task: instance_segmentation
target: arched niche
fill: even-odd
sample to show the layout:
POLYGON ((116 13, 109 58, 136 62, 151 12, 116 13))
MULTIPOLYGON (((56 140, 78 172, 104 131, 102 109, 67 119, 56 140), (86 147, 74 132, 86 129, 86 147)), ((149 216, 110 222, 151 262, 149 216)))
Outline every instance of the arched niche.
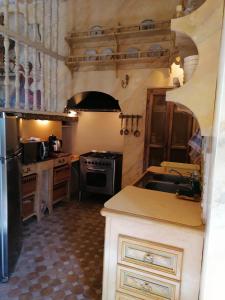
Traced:
POLYGON ((172 20, 171 27, 174 31, 188 35, 193 41, 195 43, 198 50, 199 60, 198 66, 193 75, 190 81, 178 89, 169 91, 167 93, 167 101, 174 101, 184 105, 190 109, 194 113, 198 120, 201 127, 201 132, 203 136, 210 136, 212 131, 213 117, 217 76, 218 68, 220 44, 220 38, 222 25, 223 9, 223 0, 207 0, 202 6, 191 14, 184 17, 172 20))
POLYGON ((177 18, 187 15, 188 15, 200 8, 207 0, 182 0, 180 4, 177 6, 176 10, 177 18))

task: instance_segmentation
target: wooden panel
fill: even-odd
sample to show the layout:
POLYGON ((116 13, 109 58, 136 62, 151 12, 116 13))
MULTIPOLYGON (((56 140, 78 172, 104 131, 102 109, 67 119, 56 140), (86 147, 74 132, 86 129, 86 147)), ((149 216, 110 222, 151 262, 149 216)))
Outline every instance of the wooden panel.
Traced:
POLYGON ((31 174, 33 175, 24 176, 22 179, 22 196, 26 196, 27 195, 35 192, 36 190, 37 178, 37 174, 31 174))
POLYGON ((35 206, 34 202, 35 200, 35 196, 33 195, 27 197, 22 199, 22 217, 23 219, 27 218, 32 215, 35 214, 35 206))
POLYGON ((132 267, 140 268, 143 270, 153 272, 157 274, 179 280, 181 279, 181 272, 182 264, 183 250, 171 246, 159 244, 144 240, 142 240, 125 236, 119 236, 119 249, 118 262, 132 267))
POLYGON ((54 186, 53 191, 53 202, 58 201, 56 200, 61 199, 65 197, 66 199, 68 190, 68 186, 67 182, 65 182, 54 186))
POLYGON ((65 164, 65 165, 57 167, 54 168, 54 180, 53 178, 54 185, 59 183, 62 182, 68 181, 70 177, 71 173, 71 166, 69 164, 65 164))
POLYGON ((179 300, 180 287, 180 283, 176 281, 169 280, 149 273, 145 273, 131 268, 118 265, 117 270, 117 290, 119 291, 144 300, 179 300))

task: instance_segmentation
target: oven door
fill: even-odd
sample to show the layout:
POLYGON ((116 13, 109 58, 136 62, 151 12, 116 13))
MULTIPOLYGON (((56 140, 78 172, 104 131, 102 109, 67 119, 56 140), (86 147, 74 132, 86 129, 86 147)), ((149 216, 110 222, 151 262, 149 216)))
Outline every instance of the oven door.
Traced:
POLYGON ((81 191, 91 192, 104 194, 113 195, 113 169, 109 168, 100 167, 95 166, 81 165, 80 184, 81 191))

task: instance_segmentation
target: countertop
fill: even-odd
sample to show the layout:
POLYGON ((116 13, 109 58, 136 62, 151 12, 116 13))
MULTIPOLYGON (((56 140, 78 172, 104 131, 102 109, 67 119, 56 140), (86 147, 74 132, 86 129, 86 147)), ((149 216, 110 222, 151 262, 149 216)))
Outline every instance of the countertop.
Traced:
POLYGON ((201 212, 201 206, 200 202, 196 202, 179 199, 176 198, 175 194, 168 193, 151 190, 144 189, 132 186, 127 186, 117 194, 105 203, 105 212, 108 210, 122 213, 135 216, 136 217, 141 217, 173 223, 185 226, 200 228, 202 227, 201 212))

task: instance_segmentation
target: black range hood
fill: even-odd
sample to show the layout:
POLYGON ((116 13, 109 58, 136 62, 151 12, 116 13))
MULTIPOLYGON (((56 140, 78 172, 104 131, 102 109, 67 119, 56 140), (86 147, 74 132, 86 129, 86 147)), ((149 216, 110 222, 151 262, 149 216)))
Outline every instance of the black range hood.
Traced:
POLYGON ((88 92, 82 92, 84 93, 77 94, 68 100, 67 103, 66 110, 86 111, 101 112, 116 112, 121 111, 118 101, 111 96, 105 93, 94 91, 90 91, 88 92))

